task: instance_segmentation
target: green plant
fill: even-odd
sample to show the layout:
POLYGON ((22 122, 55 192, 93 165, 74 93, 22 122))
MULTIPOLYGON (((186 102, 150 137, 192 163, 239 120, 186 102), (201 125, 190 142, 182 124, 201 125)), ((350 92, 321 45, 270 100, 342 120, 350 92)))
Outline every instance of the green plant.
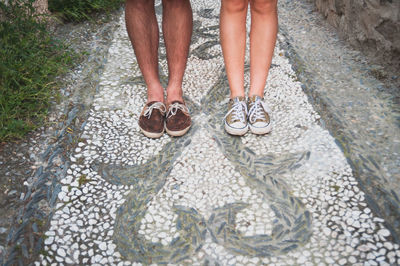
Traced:
POLYGON ((34 14, 33 0, 9 0, 7 5, 0 1, 0 55, 0 141, 8 140, 22 137, 29 131, 41 125, 47 113, 50 98, 54 95, 57 85, 54 78, 67 70, 72 63, 72 58, 69 52, 63 44, 55 40, 47 30, 45 19, 40 19, 34 14))
POLYGON ((90 19, 92 14, 96 12, 106 11, 107 12, 115 9, 121 6, 121 5, 125 1, 121 0, 83 0, 79 1, 75 0, 49 0, 48 2, 50 11, 55 13, 62 17, 64 20, 77 22, 90 19))

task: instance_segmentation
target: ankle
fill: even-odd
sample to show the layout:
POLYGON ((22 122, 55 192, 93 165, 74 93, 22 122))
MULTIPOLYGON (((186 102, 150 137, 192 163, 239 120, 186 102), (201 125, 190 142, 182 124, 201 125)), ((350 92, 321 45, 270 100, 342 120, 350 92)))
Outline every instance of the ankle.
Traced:
POLYGON ((153 87, 148 86, 147 93, 147 103, 149 102, 156 101, 160 102, 164 102, 164 90, 161 85, 157 85, 159 86, 151 86, 153 87))
POLYGON ((234 93, 236 94, 231 93, 230 98, 230 99, 234 99, 235 98, 240 97, 244 98, 245 96, 245 94, 243 93, 234 93))
POLYGON ((152 102, 160 102, 164 103, 164 99, 161 97, 148 97, 147 99, 147 103, 152 102))
POLYGON ((183 103, 184 101, 182 95, 181 97, 175 96, 177 97, 167 97, 166 103, 167 105, 170 104, 175 101, 178 101, 183 103))
POLYGON ((182 90, 181 88, 172 90, 168 88, 167 90, 167 94, 166 101, 168 105, 174 101, 178 101, 183 102, 183 95, 182 90))
POLYGON ((164 103, 164 97, 163 93, 157 93, 159 94, 152 93, 154 94, 148 94, 147 97, 147 103, 155 101, 164 103))

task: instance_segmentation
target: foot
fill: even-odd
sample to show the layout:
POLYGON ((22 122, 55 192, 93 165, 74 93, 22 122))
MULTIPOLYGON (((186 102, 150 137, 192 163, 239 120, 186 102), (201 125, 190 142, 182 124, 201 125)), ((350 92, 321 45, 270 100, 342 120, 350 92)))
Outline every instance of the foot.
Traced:
POLYGON ((263 135, 261 134, 266 134, 270 132, 272 128, 269 113, 270 113, 269 109, 265 103, 263 102, 263 98, 262 98, 258 96, 253 96, 249 98, 248 102, 248 106, 249 110, 248 119, 250 131, 254 134, 263 135))
POLYGON ((161 102, 153 101, 146 104, 143 109, 139 119, 139 126, 141 130, 146 137, 153 138, 158 138, 162 136, 164 131, 164 119, 166 111, 165 105, 161 102))
POLYGON ((173 101, 172 103, 168 105, 168 111, 166 117, 165 128, 167 133, 172 136, 182 136, 188 131, 191 126, 191 118, 188 109, 183 101, 173 101))
POLYGON ((244 97, 236 97, 229 100, 228 111, 224 119, 225 120, 224 125, 225 129, 229 134, 234 135, 244 135, 248 131, 247 118, 247 106, 244 97))

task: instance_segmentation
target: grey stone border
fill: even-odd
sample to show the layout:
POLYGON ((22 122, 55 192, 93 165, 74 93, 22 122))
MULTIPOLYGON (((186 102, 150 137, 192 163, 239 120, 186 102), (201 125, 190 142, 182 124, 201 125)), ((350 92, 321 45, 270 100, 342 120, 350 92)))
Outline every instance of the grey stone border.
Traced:
POLYGON ((353 171, 354 176, 357 180, 361 189, 365 194, 365 198, 368 205, 372 210, 376 216, 381 217, 385 220, 384 225, 390 231, 395 243, 400 244, 400 228, 399 224, 400 218, 400 199, 393 190, 387 191, 384 187, 380 186, 380 179, 384 179, 377 170, 379 170, 379 165, 371 158, 365 158, 353 148, 362 149, 351 141, 355 137, 342 126, 340 117, 330 102, 329 95, 325 95, 320 92, 318 88, 320 84, 314 79, 314 75, 308 70, 307 65, 300 55, 296 51, 288 36, 289 34, 284 27, 280 26, 279 31, 284 38, 284 41, 280 41, 280 44, 296 73, 299 80, 302 84, 302 88, 311 103, 315 109, 321 116, 321 123, 332 135, 335 139, 336 144, 340 147, 353 171))

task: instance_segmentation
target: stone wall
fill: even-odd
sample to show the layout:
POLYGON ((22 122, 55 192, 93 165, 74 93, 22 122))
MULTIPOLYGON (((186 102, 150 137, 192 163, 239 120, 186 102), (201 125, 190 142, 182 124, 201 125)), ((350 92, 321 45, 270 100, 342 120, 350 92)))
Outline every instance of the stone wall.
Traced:
POLYGON ((367 54, 372 56, 391 65, 396 68, 400 69, 400 0, 308 0, 315 3, 316 7, 339 32, 342 37, 349 40, 350 43, 360 49, 367 54))

